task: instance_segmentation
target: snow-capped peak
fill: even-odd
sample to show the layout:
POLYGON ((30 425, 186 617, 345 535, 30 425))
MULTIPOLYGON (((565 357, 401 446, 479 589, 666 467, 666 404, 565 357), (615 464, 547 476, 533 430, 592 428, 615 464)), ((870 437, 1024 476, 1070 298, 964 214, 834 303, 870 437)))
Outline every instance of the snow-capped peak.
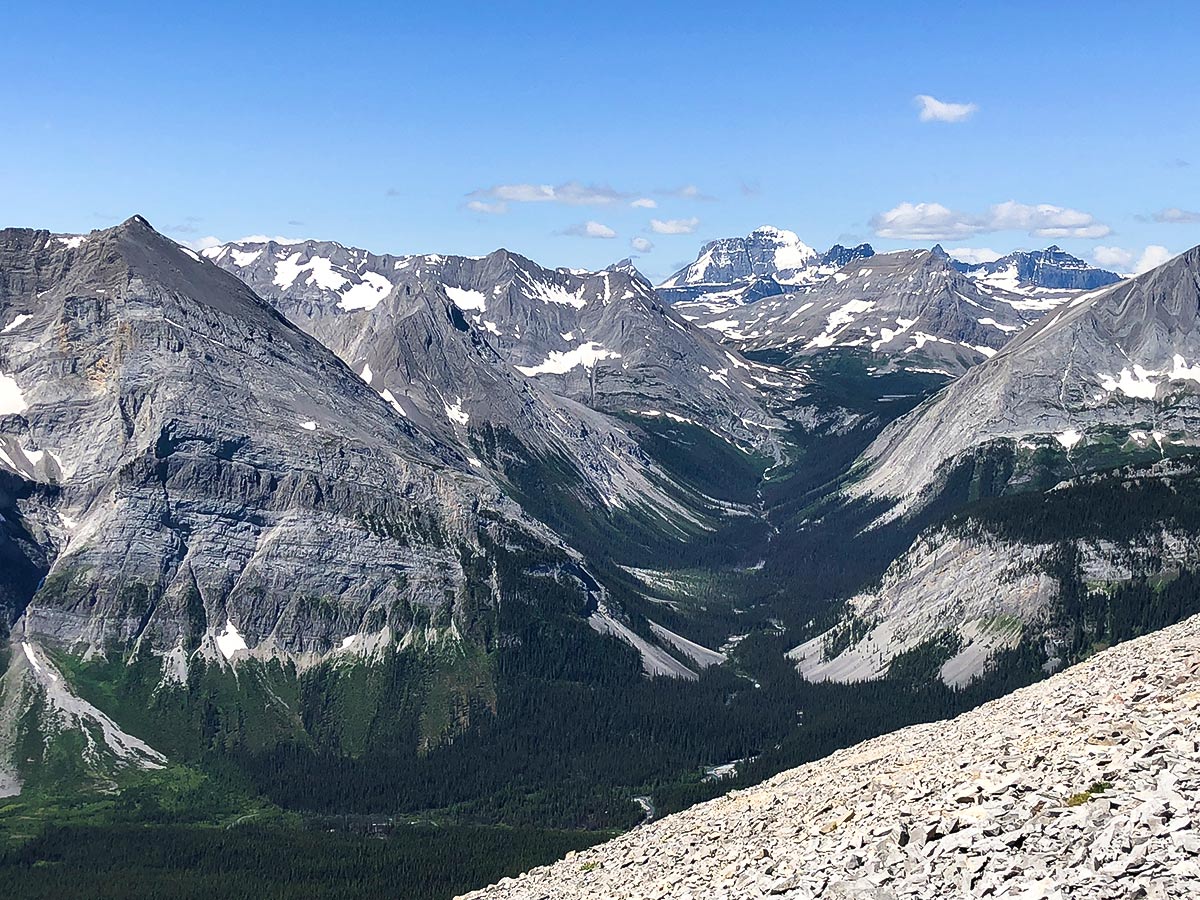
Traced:
POLYGON ((747 236, 720 239, 704 245, 697 260, 660 285, 665 288, 702 284, 728 284, 754 278, 768 277, 786 283, 803 280, 802 272, 818 261, 819 253, 801 241, 796 233, 765 224, 750 232, 747 236))

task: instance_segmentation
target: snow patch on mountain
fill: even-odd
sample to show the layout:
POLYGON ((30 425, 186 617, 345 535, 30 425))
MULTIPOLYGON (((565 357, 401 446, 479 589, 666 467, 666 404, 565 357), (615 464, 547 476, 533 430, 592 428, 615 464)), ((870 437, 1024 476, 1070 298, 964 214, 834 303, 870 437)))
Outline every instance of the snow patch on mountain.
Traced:
POLYGON ((358 310, 372 310, 393 290, 393 284, 387 279, 377 273, 366 272, 361 275, 362 280, 343 292, 339 305, 343 310, 349 311, 358 310))
POLYGON ((31 319, 30 314, 17 314, 11 322, 2 329, 0 329, 0 333, 6 333, 14 330, 19 327, 25 322, 31 319))
POLYGON ((470 417, 462 408, 462 398, 458 397, 453 404, 445 404, 444 411, 446 415, 451 421, 464 426, 468 424, 470 417))
POLYGON ((850 300, 829 314, 823 332, 812 339, 805 347, 829 347, 834 344, 838 335, 853 322, 858 314, 868 312, 873 309, 875 305, 874 301, 858 300, 850 300))
POLYGON ((248 250, 241 250, 235 247, 229 247, 229 256, 239 268, 245 268, 262 256, 264 249, 248 250))
POLYGON ((1096 373, 1102 388, 1108 393, 1113 393, 1118 391, 1128 397, 1154 400, 1160 385, 1172 381, 1191 380, 1200 383, 1200 364, 1189 366, 1182 355, 1175 354, 1172 359, 1172 366, 1168 369, 1147 369, 1135 363, 1131 368, 1122 368, 1117 375, 1096 373))
POLYGON ((225 627, 214 636, 215 643, 222 656, 227 660, 231 659, 236 652, 248 650, 248 646, 244 638, 232 621, 227 619, 225 627))
POLYGON ((471 311, 486 312, 486 299, 482 291, 447 285, 443 285, 447 295, 458 308, 463 311, 471 311))
POLYGON ((379 392, 382 399, 383 399, 397 412, 401 415, 407 417, 407 414, 403 408, 399 403, 390 390, 385 388, 385 389, 379 392))
POLYGON ((300 263, 301 252, 297 251, 276 261, 274 284, 281 288, 286 289, 292 286, 300 275, 305 272, 309 273, 304 283, 332 291, 336 291, 347 283, 347 279, 342 275, 334 271, 333 266, 329 259, 322 257, 314 257, 305 263, 300 263))
POLYGON ((607 359, 620 358, 620 354, 605 348, 597 342, 588 341, 571 350, 565 351, 551 351, 543 362, 534 366, 516 366, 515 368, 526 376, 534 377, 544 374, 563 374, 580 365, 587 369, 594 368, 597 363, 607 359))
POLYGON ((0 371, 0 415, 20 414, 29 408, 22 391, 13 377, 0 371))

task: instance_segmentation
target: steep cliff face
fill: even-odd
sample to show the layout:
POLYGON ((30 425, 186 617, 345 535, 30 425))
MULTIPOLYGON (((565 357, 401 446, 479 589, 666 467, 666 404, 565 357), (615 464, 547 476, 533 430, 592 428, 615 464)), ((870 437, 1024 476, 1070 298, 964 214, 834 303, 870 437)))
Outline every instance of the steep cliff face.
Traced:
POLYGON ((965 534, 940 530, 924 536, 891 566, 876 589, 852 597, 839 625, 797 646, 788 654, 806 680, 849 682, 885 678, 898 657, 926 646, 940 655, 936 668, 943 681, 961 687, 980 675, 997 652, 1018 645, 1030 624, 1045 616, 1059 589, 1047 562, 1054 548, 1046 545, 1026 546, 984 534, 965 534))
POLYGON ((1097 643, 1111 640, 1109 618, 1151 616, 1150 606, 1166 604, 1156 593, 1156 585, 1171 584, 1181 571, 1193 571, 1200 562, 1200 532, 1194 517, 1168 510, 1149 496, 1174 492, 1179 505, 1191 503, 1198 475, 1191 465, 1166 463, 1092 481, 1085 479, 1060 485, 1052 499, 1018 498, 1012 518, 1052 517, 1058 503, 1061 519, 1090 520, 1086 528, 1056 525, 1037 534, 985 513, 927 531, 889 567, 877 586, 851 597, 837 624, 796 647, 788 654, 806 680, 852 682, 886 678, 898 674, 908 662, 920 658, 931 676, 959 689, 1003 666, 1002 653, 1026 646, 1049 671, 1073 653, 1078 634, 1092 634, 1097 643), (1097 488, 1129 498, 1130 509, 1116 513, 1124 522, 1104 521, 1115 511, 1095 498, 1097 488))
POLYGON ((1053 296, 1055 292, 1093 290, 1121 281, 1121 276, 1089 264, 1053 245, 1044 250, 1016 251, 991 262, 975 264, 954 260, 955 268, 973 278, 998 287, 1032 296, 1053 296))
POLYGON ((215 658, 248 653, 311 660, 382 634, 398 640, 420 620, 457 633, 467 601, 464 563, 497 542, 528 541, 561 555, 555 541, 528 519, 458 451, 422 431, 321 344, 295 327, 233 276, 161 236, 137 216, 119 227, 69 239, 29 230, 0 231, 0 391, 0 459, 11 498, 4 512, 9 552, 34 547, 24 558, 45 577, 31 596, 10 597, 8 616, 20 634, 79 649, 148 643, 159 652, 199 647, 215 658))

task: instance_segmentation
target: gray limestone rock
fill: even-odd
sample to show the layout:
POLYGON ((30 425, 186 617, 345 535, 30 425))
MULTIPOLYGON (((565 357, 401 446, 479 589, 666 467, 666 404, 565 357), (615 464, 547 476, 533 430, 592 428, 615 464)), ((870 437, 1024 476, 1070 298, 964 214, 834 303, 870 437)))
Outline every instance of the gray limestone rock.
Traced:
POLYGON ((557 540, 528 518, 461 451, 399 412, 339 359, 221 268, 159 235, 136 216, 118 227, 68 239, 21 228, 0 231, 0 463, 6 482, 26 486, 4 511, 8 531, 19 529, 38 546, 45 579, 33 595, 9 599, 20 634, 75 647, 126 647, 143 639, 158 651, 199 644, 227 656, 242 651, 309 659, 328 652, 352 635, 407 631, 414 609, 425 607, 451 633, 464 591, 463 558, 480 553, 482 532, 502 542, 507 531, 561 553, 557 540))

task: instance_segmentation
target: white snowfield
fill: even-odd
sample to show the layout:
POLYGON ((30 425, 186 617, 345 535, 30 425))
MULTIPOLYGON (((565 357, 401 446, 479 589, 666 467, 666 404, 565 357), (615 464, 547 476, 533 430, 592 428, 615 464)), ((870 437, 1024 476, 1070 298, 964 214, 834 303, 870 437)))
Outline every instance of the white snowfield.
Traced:
POLYGON ((951 720, 901 729, 635 830, 619 838, 466 897, 512 900, 640 900, 671 898, 702 900, 857 898, 872 900, 976 897, 1051 900, 1074 898, 1189 898, 1200 894, 1200 619, 1196 618, 1106 651, 1063 673, 951 720))
POLYGON ((543 362, 534 366, 518 366, 514 367, 528 378, 544 374, 564 374, 579 366, 589 369, 594 368, 597 363, 609 359, 620 358, 621 354, 607 349, 592 340, 580 344, 577 348, 566 351, 551 351, 543 362))
POLYGON ((21 413, 27 409, 28 405, 19 386, 12 376, 0 372, 0 416, 21 413))

